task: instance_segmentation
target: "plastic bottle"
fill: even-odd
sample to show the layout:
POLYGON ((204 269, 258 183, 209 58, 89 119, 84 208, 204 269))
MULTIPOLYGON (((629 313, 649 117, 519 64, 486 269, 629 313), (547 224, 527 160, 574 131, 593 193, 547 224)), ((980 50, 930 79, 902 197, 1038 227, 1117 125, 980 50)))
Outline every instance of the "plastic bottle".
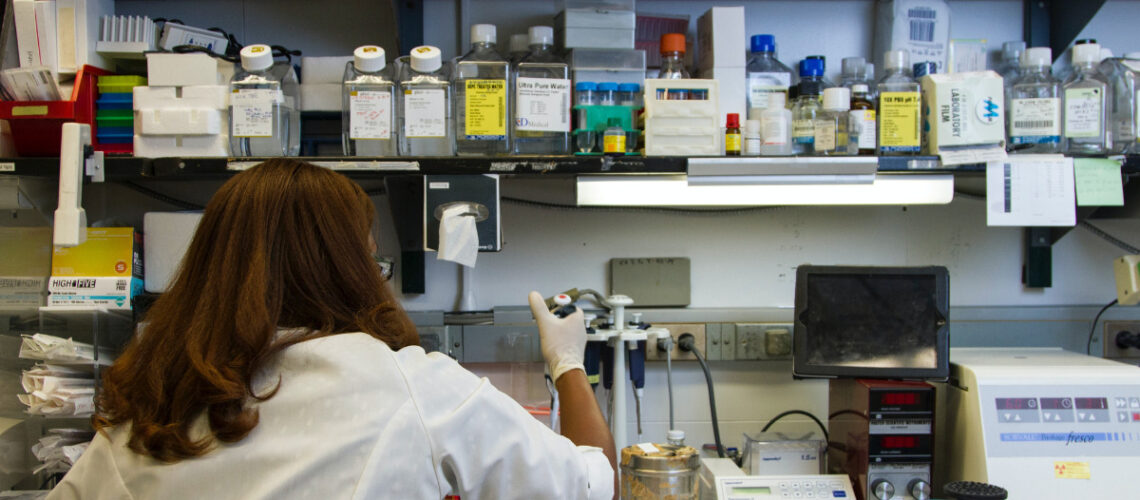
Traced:
POLYGON ((1026 43, 1023 41, 1008 41, 1003 43, 1002 59, 997 71, 1002 77, 1004 86, 1007 93, 1015 81, 1019 79, 1021 75, 1020 71, 1022 58, 1026 48, 1026 43))
POLYGON ((346 156, 397 156, 397 135, 395 130, 396 100, 395 82, 387 75, 384 49, 377 46, 362 46, 355 49, 353 61, 347 64, 342 86, 342 135, 343 151, 346 156))
POLYGON ((829 88, 836 86, 836 84, 827 79, 826 74, 826 56, 822 55, 809 55, 805 58, 811 60, 816 60, 820 61, 821 68, 820 79, 824 89, 829 88))
POLYGON ((821 105, 823 61, 819 59, 805 59, 800 62, 800 76, 799 89, 792 108, 792 144, 794 155, 814 155, 814 126, 817 115, 821 110, 821 105))
POLYGON ((785 156, 793 154, 792 129, 792 111, 786 108, 784 103, 785 95, 778 93, 769 95, 770 106, 761 113, 759 118, 761 131, 762 143, 760 147, 760 154, 764 156, 785 156))
POLYGON ((607 126, 603 136, 603 153, 612 156, 620 156, 625 154, 627 149, 626 144, 626 131, 621 127, 620 118, 612 117, 607 120, 607 126))
POLYGON ((847 57, 842 60, 842 70, 839 85, 850 89, 856 84, 863 84, 867 82, 866 68, 867 64, 865 58, 861 57, 847 57))
POLYGON ((660 52, 662 60, 662 66, 658 78, 665 79, 686 79, 691 77, 684 63, 684 57, 686 50, 686 44, 685 35, 680 33, 670 33, 662 35, 660 42, 660 52))
POLYGON ((1106 106, 1107 82, 1097 69, 1100 59, 1100 46, 1094 43, 1074 45, 1072 52, 1073 72, 1063 85, 1064 94, 1063 127, 1063 151, 1068 154, 1104 154, 1109 147, 1110 141, 1106 132, 1107 119, 1106 106))
POLYGON ((851 140, 859 155, 874 155, 876 148, 876 115, 873 103, 869 95, 869 88, 867 84, 861 83, 852 84, 848 127, 851 140))
POLYGON ((1140 116, 1140 93, 1140 52, 1126 53, 1123 58, 1112 58, 1101 61, 1100 69, 1110 83, 1110 93, 1112 97, 1109 112, 1113 142, 1113 153, 1140 153, 1140 135, 1137 123, 1140 116))
POLYGON ((553 53, 554 31, 550 26, 531 26, 529 32, 530 52, 516 64, 516 75, 514 79, 514 151, 518 154, 569 154, 571 122, 570 112, 571 84, 568 65, 558 56, 553 53))
POLYGON ((511 152, 508 119, 512 114, 507 96, 509 73, 509 63, 495 50, 496 26, 488 24, 476 24, 471 27, 472 47, 469 52, 457 60, 453 81, 454 89, 456 150, 459 155, 502 155, 511 152))
POLYGON ((517 63, 529 53, 530 49, 530 36, 526 33, 521 34, 512 34, 509 40, 509 45, 508 60, 512 65, 517 63))
POLYGON ((448 80, 447 70, 442 63, 440 49, 432 46, 419 46, 411 50, 408 66, 404 67, 399 84, 400 89, 398 103, 400 153, 404 155, 421 156, 450 156, 455 154, 454 127, 452 121, 452 88, 448 80))
POLYGON ((878 155, 913 155, 920 151, 920 132, 921 104, 919 84, 912 78, 909 63, 909 53, 905 51, 888 51, 885 55, 885 72, 878 84, 878 126, 878 155))
POLYGON ((235 156, 286 156, 299 154, 300 136, 300 114, 296 107, 297 89, 295 74, 289 65, 274 66, 272 51, 268 45, 249 45, 241 50, 241 68, 234 75, 230 82, 230 101, 229 110, 231 154, 235 156))
POLYGON ((758 119, 761 112, 769 107, 769 94, 778 93, 785 95, 784 103, 790 87, 794 84, 794 78, 792 70, 777 59, 774 35, 766 34, 751 36, 751 53, 747 62, 746 75, 746 94, 749 119, 758 119))
POLYGON ((725 152, 726 156, 740 156, 742 148, 742 139, 738 113, 728 113, 726 119, 725 142, 725 152))
POLYGON ((837 156, 854 154, 855 150, 851 146, 848 133, 849 125, 850 89, 843 87, 834 87, 823 90, 823 110, 815 120, 813 148, 816 156, 837 156))
POLYGON ((617 101, 617 105, 626 106, 637 108, 641 107, 640 99, 641 89, 640 85, 636 83, 622 83, 618 85, 617 101))
POLYGON ((1061 114, 1062 106, 1060 82, 1051 76, 1052 54, 1050 47, 1035 47, 1022 52, 1020 75, 1007 91, 1008 98, 1007 149, 1014 153, 1059 153, 1061 145, 1061 114))
POLYGON ((760 156, 761 150, 763 143, 761 132, 761 121, 758 119, 750 119, 745 121, 743 137, 743 147, 742 156, 760 156))

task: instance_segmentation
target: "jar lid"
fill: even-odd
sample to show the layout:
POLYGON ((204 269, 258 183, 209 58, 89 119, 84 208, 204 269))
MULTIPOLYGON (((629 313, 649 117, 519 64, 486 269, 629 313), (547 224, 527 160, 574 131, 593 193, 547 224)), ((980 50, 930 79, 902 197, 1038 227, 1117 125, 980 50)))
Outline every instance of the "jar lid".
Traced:
POLYGON ((660 40, 660 49, 661 53, 672 52, 678 52, 682 53, 686 52, 686 46, 685 35, 680 33, 668 33, 663 35, 660 40))
POLYGON ((598 85, 594 82, 585 81, 581 81, 575 85, 575 89, 579 91, 593 91, 597 90, 598 85))
POLYGON ((751 36, 751 52, 775 52, 775 39, 773 35, 769 34, 760 34, 751 36))
POLYGON ((262 71, 270 68, 273 64, 273 55, 270 46, 263 44, 254 44, 242 48, 240 52, 241 64, 242 68, 247 71, 262 71))
POLYGON ((426 73, 437 71, 442 66, 441 51, 437 47, 425 45, 416 47, 411 50, 409 63, 412 69, 417 72, 426 73))
POLYGON ((495 25, 491 24, 476 24, 471 26, 471 43, 488 43, 495 44, 497 40, 497 29, 495 25))
POLYGON ((622 83, 618 85, 618 90, 624 92, 639 92, 641 88, 639 84, 635 83, 622 83))
POLYGON ((530 45, 552 45, 554 42, 554 31, 552 27, 548 26, 531 26, 528 31, 530 45))
POLYGON ((1052 64, 1052 51, 1050 47, 1033 47, 1022 53, 1021 60, 1021 65, 1026 67, 1039 66, 1047 66, 1052 64))
POLYGON ((645 443, 626 447, 621 450, 621 465, 634 470, 675 471, 681 472, 696 471, 700 466, 700 455, 696 449, 688 446, 678 446, 666 444, 645 443))
POLYGON ((597 90, 605 92, 608 91, 618 91, 618 85, 613 82, 604 82, 597 85, 597 90))
POLYGON ((353 54, 354 58, 354 66, 359 71, 367 73, 372 73, 380 71, 385 68, 385 52, 383 48, 375 45, 365 45, 355 49, 353 54))
POLYGON ((844 111, 850 109, 850 89, 843 87, 834 87, 824 89, 823 94, 823 109, 830 111, 844 111))

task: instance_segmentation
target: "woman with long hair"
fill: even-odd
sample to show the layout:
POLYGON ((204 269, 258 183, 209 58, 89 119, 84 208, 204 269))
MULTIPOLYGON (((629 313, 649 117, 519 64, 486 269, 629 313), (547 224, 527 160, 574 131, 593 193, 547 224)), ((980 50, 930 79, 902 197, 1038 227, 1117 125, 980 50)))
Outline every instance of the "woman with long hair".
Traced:
POLYGON ((232 177, 209 201, 173 284, 154 304, 125 350, 104 375, 95 417, 96 439, 48 498, 144 499, 201 498, 277 499, 282 498, 439 498, 451 494, 474 498, 610 498, 613 494, 614 446, 581 367, 585 333, 580 312, 563 319, 552 316, 535 292, 530 301, 540 329, 544 355, 561 394, 563 436, 556 435, 509 398, 444 355, 423 353, 414 327, 394 297, 371 255, 377 249, 371 231, 375 208, 358 184, 335 172, 293 159, 272 159, 232 177))

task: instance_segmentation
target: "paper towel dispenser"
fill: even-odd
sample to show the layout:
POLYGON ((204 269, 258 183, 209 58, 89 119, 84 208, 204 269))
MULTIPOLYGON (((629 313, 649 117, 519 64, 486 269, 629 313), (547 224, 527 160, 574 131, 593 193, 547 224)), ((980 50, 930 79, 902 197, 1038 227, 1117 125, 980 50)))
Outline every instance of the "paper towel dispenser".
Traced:
POLYGON ((465 215, 475 217, 480 252, 496 252, 501 250, 501 231, 499 185, 499 176, 492 174, 481 175, 434 175, 424 176, 424 211, 423 232, 424 250, 435 251, 439 248, 440 221, 446 209, 460 206, 467 208, 465 215))

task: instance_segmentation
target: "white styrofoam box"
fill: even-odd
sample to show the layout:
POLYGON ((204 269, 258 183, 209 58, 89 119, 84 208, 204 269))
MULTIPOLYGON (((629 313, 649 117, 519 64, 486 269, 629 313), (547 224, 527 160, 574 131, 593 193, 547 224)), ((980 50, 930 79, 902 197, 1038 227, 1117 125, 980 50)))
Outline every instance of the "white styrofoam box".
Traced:
POLYGON ((615 10, 584 8, 562 10, 555 18, 555 36, 557 45, 567 49, 576 48, 598 48, 633 49, 636 36, 636 13, 632 10, 615 10))
POLYGON ((746 69, 743 65, 739 67, 715 67, 701 72, 702 78, 716 79, 719 83, 719 98, 720 120, 721 126, 726 123, 728 113, 738 113, 742 124, 747 119, 746 78, 746 69))
POLYGON ((219 70, 219 63, 212 57, 203 53, 146 53, 148 85, 153 87, 202 85, 213 85, 224 83, 229 79, 223 80, 219 70))
POLYGON ((883 57, 885 52, 891 50, 907 50, 910 54, 910 64, 927 61, 936 62, 938 73, 945 73, 948 55, 951 15, 950 8, 946 0, 885 0, 876 2, 876 14, 874 30, 873 57, 878 72, 885 69, 883 57))
POLYGON ((342 83, 304 83, 299 85, 300 91, 301 111, 341 111, 343 106, 342 93, 342 83))
POLYGON ((645 79, 645 155, 685 156, 694 155, 712 156, 723 155, 723 131, 719 106, 719 84, 717 80, 707 79, 645 79), (669 89, 699 90, 707 93, 707 100, 670 100, 658 97, 659 92, 666 96, 669 89))
POLYGON ((154 108, 135 110, 135 134, 152 135, 203 135, 218 134, 223 132, 222 124, 227 121, 225 115, 226 111, 218 109, 188 108, 162 109, 154 108))
POLYGON ((133 89, 133 106, 135 110, 150 109, 178 109, 189 108, 226 110, 228 105, 228 85, 199 85, 181 87, 181 89, 170 87, 140 86, 133 89))
POLYGON ((229 137, 227 133, 212 135, 176 136, 152 136, 136 134, 134 138, 134 156, 152 158, 188 156, 215 157, 224 157, 229 156, 229 137))
POLYGON ((699 66, 702 70, 717 67, 744 67, 747 63, 747 54, 745 50, 748 45, 745 26, 745 9, 742 5, 733 7, 713 7, 700 16, 697 23, 698 33, 699 66))
POLYGON ((347 64, 353 61, 353 56, 339 56, 335 57, 301 57, 301 82, 306 84, 329 83, 340 83, 343 81, 347 64))
POLYGON ((610 49, 578 48, 571 51, 567 59, 571 67, 574 81, 629 83, 642 84, 645 79, 646 67, 646 54, 644 50, 632 49, 610 49))
POLYGON ((149 212, 144 214, 144 287, 147 292, 158 293, 165 292, 178 269, 190 243, 197 226, 202 217, 202 213, 184 212, 149 212))

